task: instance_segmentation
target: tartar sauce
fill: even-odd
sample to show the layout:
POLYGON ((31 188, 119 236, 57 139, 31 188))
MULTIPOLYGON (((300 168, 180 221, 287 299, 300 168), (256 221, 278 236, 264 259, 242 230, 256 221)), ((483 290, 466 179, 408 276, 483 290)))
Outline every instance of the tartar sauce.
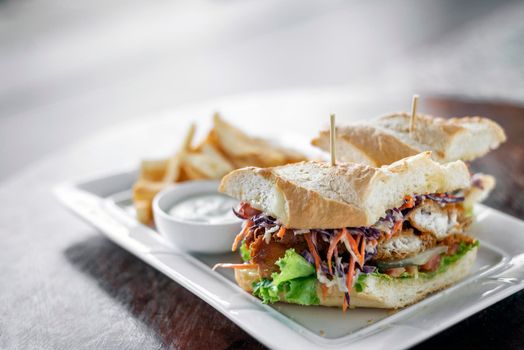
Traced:
POLYGON ((240 220, 232 213, 232 207, 237 206, 239 201, 219 193, 210 193, 208 194, 201 194, 186 198, 174 204, 174 206, 167 212, 172 216, 182 220, 205 223, 214 224, 233 222, 240 220))

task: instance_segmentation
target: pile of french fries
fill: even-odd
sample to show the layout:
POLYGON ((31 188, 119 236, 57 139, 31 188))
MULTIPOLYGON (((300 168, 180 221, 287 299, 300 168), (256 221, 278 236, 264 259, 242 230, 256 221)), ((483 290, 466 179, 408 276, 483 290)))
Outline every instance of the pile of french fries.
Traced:
POLYGON ((205 139, 195 147, 192 146, 196 128, 194 124, 190 127, 179 151, 169 158, 160 160, 145 160, 141 162, 139 177, 133 187, 133 199, 137 218, 141 223, 149 224, 153 223, 152 204, 154 196, 163 189, 171 184, 190 180, 213 179, 220 179, 226 174, 235 169, 247 166, 268 167, 286 164, 306 160, 305 156, 296 151, 273 145, 266 140, 249 136, 224 120, 216 113, 213 118, 213 126, 205 139))

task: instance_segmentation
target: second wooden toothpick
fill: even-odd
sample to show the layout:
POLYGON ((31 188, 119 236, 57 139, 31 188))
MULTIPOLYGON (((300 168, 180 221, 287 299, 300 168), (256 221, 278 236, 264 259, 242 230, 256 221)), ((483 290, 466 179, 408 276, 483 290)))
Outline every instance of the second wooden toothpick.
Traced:
POLYGON ((330 117, 330 146, 331 164, 332 166, 336 165, 336 152, 335 141, 336 137, 335 120, 335 114, 331 114, 330 117))
POLYGON ((419 96, 417 95, 413 95, 412 104, 412 108, 411 119, 410 123, 409 132, 412 133, 415 127, 415 123, 416 117, 417 108, 419 96))

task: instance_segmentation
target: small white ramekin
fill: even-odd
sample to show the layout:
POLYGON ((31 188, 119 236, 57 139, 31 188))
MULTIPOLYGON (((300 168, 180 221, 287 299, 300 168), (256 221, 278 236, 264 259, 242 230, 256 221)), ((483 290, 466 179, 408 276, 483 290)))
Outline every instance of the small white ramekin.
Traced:
POLYGON ((173 205, 182 200, 189 197, 200 194, 209 194, 216 193, 220 181, 212 180, 206 180, 204 181, 189 181, 184 183, 176 184, 162 191, 155 196, 153 203, 153 208, 154 220, 157 228, 161 235, 166 238, 169 242, 178 248, 188 252, 212 254, 223 253, 231 251, 231 247, 234 239, 241 229, 241 220, 228 223, 219 223, 221 224, 195 222, 183 220, 169 215, 168 212, 173 205))

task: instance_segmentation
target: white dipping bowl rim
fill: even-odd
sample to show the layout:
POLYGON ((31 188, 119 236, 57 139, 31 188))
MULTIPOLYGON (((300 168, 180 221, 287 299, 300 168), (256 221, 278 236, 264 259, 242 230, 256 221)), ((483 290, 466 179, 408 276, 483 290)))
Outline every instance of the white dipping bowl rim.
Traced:
POLYGON ((241 229, 241 220, 223 223, 217 223, 197 222, 183 219, 172 216, 168 212, 175 204, 189 197, 200 194, 209 194, 218 193, 219 180, 193 180, 180 183, 174 184, 161 191, 154 197, 153 204, 153 212, 155 224, 160 235, 177 248, 186 251, 196 253, 217 254, 231 251, 231 246, 235 237, 241 229))

